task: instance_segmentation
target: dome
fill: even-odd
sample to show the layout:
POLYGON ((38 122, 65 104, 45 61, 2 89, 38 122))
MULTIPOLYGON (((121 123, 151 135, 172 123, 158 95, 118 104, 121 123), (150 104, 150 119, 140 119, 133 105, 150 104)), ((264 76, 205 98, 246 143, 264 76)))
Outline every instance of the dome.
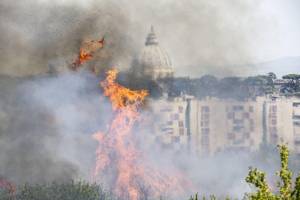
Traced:
POLYGON ((141 54, 139 61, 139 63, 142 68, 143 74, 149 76, 150 76, 155 79, 158 78, 164 78, 168 77, 173 76, 173 70, 172 66, 171 61, 167 53, 160 47, 153 27, 151 27, 151 30, 146 39, 145 46, 141 54))

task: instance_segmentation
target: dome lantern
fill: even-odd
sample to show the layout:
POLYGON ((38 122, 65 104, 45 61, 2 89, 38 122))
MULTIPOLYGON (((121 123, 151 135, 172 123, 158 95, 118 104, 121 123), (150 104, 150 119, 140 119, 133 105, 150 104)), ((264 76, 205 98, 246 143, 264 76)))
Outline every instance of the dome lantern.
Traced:
POLYGON ((158 41, 156 35, 154 31, 154 27, 152 25, 150 31, 150 32, 147 37, 146 40, 145 44, 146 46, 153 45, 158 45, 158 41))

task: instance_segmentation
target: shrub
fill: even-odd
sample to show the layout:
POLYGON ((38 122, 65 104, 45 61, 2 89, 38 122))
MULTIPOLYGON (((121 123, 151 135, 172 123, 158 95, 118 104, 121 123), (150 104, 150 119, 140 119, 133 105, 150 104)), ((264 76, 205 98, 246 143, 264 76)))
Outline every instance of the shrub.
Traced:
MULTIPOLYGON (((300 174, 296 177, 294 185, 292 183, 292 172, 288 169, 289 159, 289 151, 286 145, 279 145, 278 147, 280 154, 281 168, 276 174, 280 179, 277 184, 278 191, 272 191, 266 180, 266 174, 256 168, 250 168, 248 174, 246 178, 246 182, 256 187, 256 191, 255 192, 244 195, 244 200, 300 200, 300 174)), ((197 193, 195 196, 191 196, 189 200, 200 200, 200 199, 197 193)), ((216 200, 216 196, 212 196, 208 198, 203 197, 202 199, 212 200, 216 200)), ((230 198, 225 198, 228 200, 230 198)))
POLYGON ((246 182, 253 185, 257 188, 256 192, 246 195, 247 199, 252 200, 300 200, 300 175, 295 179, 295 183, 293 188, 292 181, 292 172, 289 170, 288 165, 289 151, 286 145, 279 145, 278 148, 279 148, 281 163, 281 169, 277 172, 277 176, 279 176, 280 180, 277 185, 279 192, 275 192, 271 190, 267 183, 265 173, 260 171, 255 168, 250 168, 248 175, 246 178, 246 182))

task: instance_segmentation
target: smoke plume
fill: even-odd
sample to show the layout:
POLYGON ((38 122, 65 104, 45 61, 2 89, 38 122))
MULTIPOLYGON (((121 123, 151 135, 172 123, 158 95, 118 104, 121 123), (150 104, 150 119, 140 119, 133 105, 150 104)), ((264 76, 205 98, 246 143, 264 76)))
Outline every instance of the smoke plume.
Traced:
POLYGON ((206 73, 211 73, 219 75, 240 74, 249 73, 250 67, 241 67, 241 64, 248 64, 256 61, 261 57, 260 50, 274 38, 268 33, 276 31, 273 20, 262 14, 261 1, 242 1, 234 0, 226 2, 214 2, 190 0, 183 2, 179 0, 149 1, 110 1, 101 0, 79 1, 35 1, 29 0, 14 2, 7 0, 1 0, 0 5, 0 28, 1 32, 0 45, 1 74, 26 75, 41 73, 48 70, 49 65, 66 65, 71 62, 78 50, 82 40, 88 38, 100 38, 105 34, 106 42, 106 49, 100 53, 94 64, 103 69, 109 65, 122 65, 123 69, 128 68, 133 55, 138 55, 143 45, 145 37, 151 24, 155 27, 161 44, 169 53, 173 61, 177 75, 202 75, 206 73))
MULTIPOLYGON (((175 1, 167 0, 141 1, 137 0, 129 1, 119 0, 106 1, 102 0, 80 1, 41 1, 27 0, 19 1, 1 0, 0 5, 0 84, 0 175, 8 178, 17 183, 34 182, 62 181, 79 178, 88 179, 95 157, 96 142, 92 140, 91 135, 98 130, 105 130, 110 119, 111 107, 101 95, 97 78, 85 72, 74 74, 70 72, 52 76, 46 74, 50 66, 63 71, 74 61, 83 39, 100 39, 105 36, 105 46, 89 64, 98 67, 100 71, 114 65, 126 71, 130 66, 131 59, 138 54, 143 46, 144 39, 151 24, 155 26, 161 46, 165 48, 173 61, 177 75, 201 75, 205 73, 212 73, 216 75, 231 75, 248 73, 248 68, 234 67, 241 63, 250 63, 259 56, 255 49, 266 37, 265 33, 272 27, 272 22, 262 34, 258 29, 269 20, 259 15, 259 0, 217 2, 202 0, 175 1)), ((176 156, 167 154, 163 155, 160 149, 145 148, 145 152, 156 161, 158 166, 166 168, 169 164, 177 166, 195 183, 195 191, 211 193, 218 192, 220 196, 226 193, 238 196, 248 189, 245 185, 240 186, 249 165, 256 165, 256 159, 245 160, 247 155, 234 156, 225 154, 213 159, 199 159, 189 155, 176 156)))

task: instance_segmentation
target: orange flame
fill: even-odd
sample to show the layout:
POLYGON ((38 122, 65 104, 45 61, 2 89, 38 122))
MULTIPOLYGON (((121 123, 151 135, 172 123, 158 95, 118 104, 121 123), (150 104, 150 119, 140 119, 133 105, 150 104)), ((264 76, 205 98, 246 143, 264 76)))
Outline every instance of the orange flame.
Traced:
POLYGON ((138 151, 136 141, 132 134, 132 129, 134 125, 139 119, 139 109, 145 98, 148 94, 146 90, 135 91, 124 87, 115 82, 117 75, 117 70, 111 70, 107 72, 107 78, 99 84, 104 88, 104 95, 110 98, 115 115, 106 134, 99 132, 93 135, 93 138, 100 142, 96 152, 96 164, 93 176, 96 180, 99 178, 104 178, 106 174, 115 167, 114 171, 115 177, 112 182, 111 185, 118 197, 122 197, 124 199, 136 200, 142 198, 141 189, 145 189, 144 186, 151 189, 152 193, 159 195, 172 187, 177 193, 180 188, 179 179, 167 176, 148 166, 145 166, 142 153, 138 151))
POLYGON ((101 38, 103 39, 97 41, 93 40, 83 42, 79 51, 78 57, 77 58, 72 64, 71 70, 78 70, 79 67, 86 62, 92 59, 93 58, 93 54, 99 49, 100 49, 104 47, 104 38, 101 38))

